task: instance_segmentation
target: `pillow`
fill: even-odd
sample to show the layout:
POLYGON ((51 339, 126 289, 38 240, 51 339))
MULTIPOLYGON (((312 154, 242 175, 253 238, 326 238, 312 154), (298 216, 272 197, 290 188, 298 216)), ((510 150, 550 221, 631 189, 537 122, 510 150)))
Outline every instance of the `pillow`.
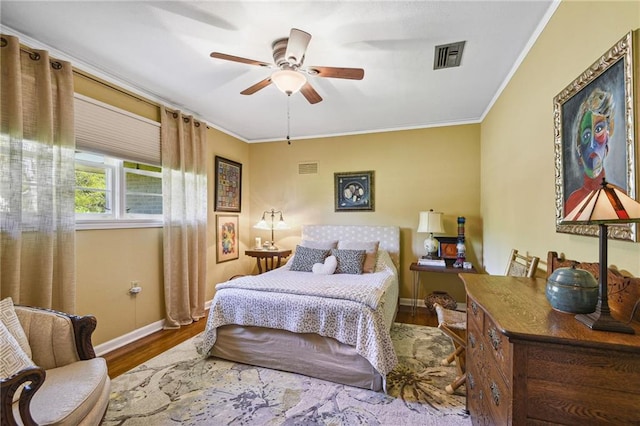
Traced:
POLYGON ((290 269, 292 271, 312 272, 313 265, 316 263, 323 263, 325 259, 329 254, 329 250, 317 249, 297 245, 290 269))
POLYGON ((309 248, 329 250, 332 249, 337 248, 338 241, 334 240, 335 241, 324 241, 306 240, 302 240, 300 244, 301 246, 309 248))
POLYGON ((22 327, 16 314, 13 302, 11 297, 8 297, 0 301, 0 323, 1 321, 30 359, 32 356, 32 352, 26 335, 22 327))
POLYGON ((364 262, 363 268, 363 272, 368 273, 374 273, 377 260, 377 254, 379 246, 379 241, 362 242, 358 241, 339 241, 337 248, 339 249, 362 250, 366 250, 366 256, 364 262))
MULTIPOLYGON (((35 366, 28 355, 23 351, 21 347, 5 325, 0 321, 0 378, 7 378, 28 367, 35 366)), ((16 394, 20 395, 17 391, 16 394)))
POLYGON ((337 260, 337 267, 335 273, 338 274, 363 274, 363 267, 366 251, 364 250, 353 250, 331 249, 331 255, 335 256, 337 260))
POLYGON ((317 263, 313 265, 312 270, 313 274, 326 275, 330 275, 334 273, 337 267, 337 260, 335 256, 328 256, 323 263, 317 263))

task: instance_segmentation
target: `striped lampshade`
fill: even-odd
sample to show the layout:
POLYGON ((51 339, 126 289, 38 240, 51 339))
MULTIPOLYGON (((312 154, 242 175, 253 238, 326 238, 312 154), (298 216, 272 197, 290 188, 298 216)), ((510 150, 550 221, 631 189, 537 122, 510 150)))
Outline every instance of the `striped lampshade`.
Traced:
POLYGON ((603 178, 601 187, 591 192, 570 212, 565 217, 561 223, 564 224, 575 224, 579 223, 600 224, 631 223, 630 222, 640 223, 640 204, 625 193, 618 187, 609 183, 603 178))

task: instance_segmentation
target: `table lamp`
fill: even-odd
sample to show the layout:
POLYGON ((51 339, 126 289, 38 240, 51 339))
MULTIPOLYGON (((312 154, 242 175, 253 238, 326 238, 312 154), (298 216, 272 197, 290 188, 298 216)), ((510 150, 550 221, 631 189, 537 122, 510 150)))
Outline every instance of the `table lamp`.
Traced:
POLYGON ((271 210, 263 212, 261 220, 253 227, 257 229, 271 230, 271 238, 270 243, 269 250, 278 250, 278 248, 274 242, 274 229, 282 230, 285 229, 289 229, 289 226, 284 222, 283 217, 283 212, 272 209, 271 210), (266 215, 270 215, 271 220, 269 224, 266 219, 266 215), (275 221, 275 215, 279 213, 279 219, 277 223, 275 221))
POLYGON ((444 233, 444 228, 442 222, 443 213, 439 212, 434 212, 432 208, 428 211, 420 212, 419 219, 419 223, 417 231, 419 233, 429 233, 428 238, 424 240, 424 245, 426 256, 426 258, 437 258, 438 242, 433 236, 434 233, 444 233))
POLYGON ((608 293, 607 274, 608 270, 607 247, 607 224, 640 223, 640 204, 628 196, 618 187, 609 183, 603 178, 601 187, 589 193, 560 223, 565 224, 599 224, 599 297, 594 313, 576 315, 576 319, 592 329, 631 334, 636 334, 632 327, 617 320, 612 317, 608 301, 608 293))

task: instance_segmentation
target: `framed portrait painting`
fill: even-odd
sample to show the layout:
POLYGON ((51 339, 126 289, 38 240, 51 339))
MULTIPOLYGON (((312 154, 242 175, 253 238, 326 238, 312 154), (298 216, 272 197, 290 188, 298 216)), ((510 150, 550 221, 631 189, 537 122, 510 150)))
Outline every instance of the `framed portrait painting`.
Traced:
POLYGON ((239 238, 238 215, 216 215, 216 263, 220 263, 240 258, 239 257, 239 238))
POLYGON ((241 194, 242 172, 242 164, 234 161, 232 161, 215 155, 215 206, 213 210, 223 212, 241 212, 241 194))
POLYGON ((362 172, 354 172, 334 173, 335 212, 346 211, 374 211, 375 204, 374 201, 374 171, 364 171, 362 172))
MULTIPOLYGON (((637 124, 635 115, 637 106, 634 94, 633 33, 629 32, 617 43, 554 98, 555 203, 557 232, 594 236, 599 234, 598 225, 576 224, 562 224, 562 220, 592 191, 599 188, 603 179, 616 186, 633 199, 638 199, 637 151, 638 147, 635 135, 637 124)), ((609 238, 623 240, 638 241, 637 224, 610 224, 608 228, 609 238)))

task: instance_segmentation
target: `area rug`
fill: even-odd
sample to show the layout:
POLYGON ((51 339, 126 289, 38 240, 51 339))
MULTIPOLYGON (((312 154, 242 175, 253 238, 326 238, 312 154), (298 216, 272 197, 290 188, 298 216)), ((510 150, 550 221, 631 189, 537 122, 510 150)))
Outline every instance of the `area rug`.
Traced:
POLYGON ((387 376, 387 393, 370 391, 295 374, 230 362, 212 357, 204 359, 195 351, 200 335, 190 339, 113 380, 109 407, 102 424, 106 426, 119 425, 331 425, 467 425, 472 423, 465 411, 465 386, 460 387, 454 395, 448 395, 443 389, 456 377, 456 366, 441 366, 440 361, 453 350, 450 340, 437 328, 396 323, 392 327, 391 334, 399 361, 398 366, 387 376))

